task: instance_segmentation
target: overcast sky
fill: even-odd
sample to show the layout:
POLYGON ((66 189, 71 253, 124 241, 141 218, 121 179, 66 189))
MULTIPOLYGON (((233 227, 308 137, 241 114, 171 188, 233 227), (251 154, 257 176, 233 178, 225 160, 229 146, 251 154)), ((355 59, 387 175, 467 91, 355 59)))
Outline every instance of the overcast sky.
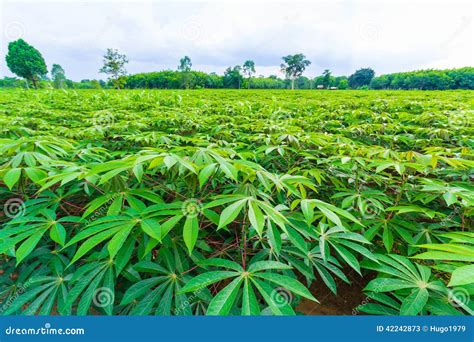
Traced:
POLYGON ((379 74, 428 68, 450 68, 474 65, 474 26, 473 21, 474 1, 427 1, 423 0, 373 1, 264 1, 157 1, 76 1, 72 0, 36 1, 0 0, 0 20, 2 31, 0 46, 0 76, 11 76, 4 59, 8 42, 21 37, 41 51, 50 69, 53 63, 63 65, 68 78, 75 80, 104 77, 98 73, 104 51, 107 47, 117 48, 129 57, 128 73, 175 69, 181 56, 190 55, 195 70, 222 73, 227 66, 241 64, 247 59, 255 60, 257 75, 279 74, 280 56, 302 52, 313 62, 305 74, 309 76, 319 75, 325 68, 329 69, 336 75, 348 75, 358 68, 371 66, 379 74))

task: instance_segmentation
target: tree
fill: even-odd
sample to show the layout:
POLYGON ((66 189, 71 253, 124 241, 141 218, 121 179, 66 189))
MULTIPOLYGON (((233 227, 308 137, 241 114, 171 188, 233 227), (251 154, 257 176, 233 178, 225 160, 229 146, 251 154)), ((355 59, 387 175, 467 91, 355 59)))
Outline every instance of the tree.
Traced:
POLYGON ((53 64, 51 72, 52 79, 54 84, 54 87, 59 89, 61 88, 65 88, 66 86, 66 81, 65 70, 58 64, 53 64))
POLYGON ((284 63, 281 64, 281 69, 283 73, 285 73, 286 77, 291 80, 291 88, 293 91, 294 87, 295 79, 302 75, 307 66, 308 66, 312 63, 306 59, 305 55, 300 53, 301 54, 290 55, 282 57, 284 63))
POLYGON ((330 87, 331 79, 331 73, 329 69, 325 69, 322 75, 322 83, 326 89, 330 87))
POLYGON ((354 89, 357 88, 364 86, 369 86, 372 79, 374 78, 375 74, 374 70, 370 68, 363 68, 358 70, 354 73, 355 74, 350 75, 348 79, 349 86, 354 89))
POLYGON ((224 73, 224 80, 223 78, 224 87, 231 88, 236 88, 240 89, 241 84, 243 79, 242 75, 240 74, 241 68, 242 67, 238 65, 236 66, 227 68, 225 72, 224 73))
POLYGON ((106 53, 103 58, 103 66, 100 70, 100 73, 104 73, 109 75, 109 79, 114 85, 117 89, 121 89, 121 84, 124 79, 120 76, 125 76, 127 72, 125 68, 125 64, 127 64, 128 60, 125 54, 120 54, 117 49, 112 49, 108 48, 106 53))
POLYGON ((184 57, 180 59, 180 64, 178 67, 178 71, 182 72, 181 73, 182 82, 181 82, 183 86, 187 89, 189 88, 192 80, 192 74, 190 73, 192 65, 192 63, 190 57, 186 56, 184 56, 184 57))
POLYGON ((184 56, 184 57, 180 59, 180 65, 178 66, 178 70, 183 72, 187 72, 191 71, 192 63, 190 57, 186 56, 184 56))
POLYGON ((247 75, 248 79, 248 83, 247 85, 250 90, 250 83, 252 75, 255 74, 255 63, 251 60, 247 60, 243 65, 243 66, 242 70, 245 75, 247 75))
POLYGON ((343 90, 348 88, 348 81, 345 77, 343 78, 342 78, 338 80, 338 84, 337 85, 338 89, 343 89, 343 90))
POLYGON ((31 81, 34 88, 37 88, 38 81, 47 74, 47 69, 46 64, 40 52, 21 38, 8 44, 8 52, 6 58, 6 62, 9 69, 15 74, 23 78, 27 81, 31 81))

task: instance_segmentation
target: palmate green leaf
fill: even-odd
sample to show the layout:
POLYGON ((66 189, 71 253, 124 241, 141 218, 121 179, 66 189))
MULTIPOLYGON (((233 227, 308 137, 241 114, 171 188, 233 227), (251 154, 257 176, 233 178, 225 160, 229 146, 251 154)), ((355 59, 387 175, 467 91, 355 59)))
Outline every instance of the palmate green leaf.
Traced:
POLYGON ((175 313, 176 315, 180 315, 187 316, 192 315, 191 306, 188 304, 190 303, 186 294, 182 293, 180 285, 176 282, 175 285, 175 313))
POLYGON ((187 282, 180 292, 183 293, 194 291, 228 278, 239 276, 239 272, 227 271, 212 271, 198 275, 187 282))
MULTIPOLYGON (((124 229, 120 227, 115 227, 117 228, 107 230, 97 234, 85 241, 80 247, 77 251, 71 262, 72 265, 74 263, 88 252, 97 245, 113 236, 117 233, 121 231, 121 230, 128 231, 128 229, 124 229)), ((65 246, 67 247, 72 243, 70 242, 65 246)))
POLYGON ((255 274, 255 276, 266 280, 274 283, 281 286, 286 289, 296 294, 316 302, 318 302, 305 286, 295 279, 284 275, 277 274, 277 273, 260 272, 255 274))
POLYGON ((400 315, 416 315, 420 313, 423 309, 428 301, 429 295, 427 289, 423 288, 419 289, 418 288, 413 290, 409 296, 405 298, 402 304, 400 311, 400 315))
POLYGON ((457 197, 454 193, 450 192, 446 192, 443 196, 443 197, 446 202, 447 206, 449 206, 457 202, 457 197))
POLYGON ((151 237, 159 241, 161 241, 161 227, 158 220, 152 219, 146 219, 141 222, 141 229, 147 234, 151 237))
POLYGON ((258 302, 254 291, 248 278, 244 278, 244 283, 242 299, 242 305, 241 314, 247 316, 251 315, 256 316, 260 315, 260 310, 258 302))
POLYGON ((218 166, 214 163, 212 164, 206 165, 199 173, 199 179, 200 187, 202 188, 208 180, 210 177, 215 171, 217 167, 218 166))
POLYGON ((221 212, 218 228, 219 229, 227 225, 235 220, 246 203, 248 199, 243 199, 237 201, 226 208, 221 212))
POLYGON ((197 240, 199 231, 199 225, 198 218, 195 216, 189 216, 188 218, 187 216, 183 229, 183 239, 188 249, 189 254, 191 254, 193 250, 197 240))
POLYGON ((4 182, 10 190, 11 190, 16 183, 17 183, 20 178, 22 170, 21 168, 13 168, 6 172, 4 176, 3 175, 3 180, 4 182))
POLYGON ((24 294, 16 298, 8 307, 3 313, 3 315, 9 315, 14 313, 22 308, 25 304, 29 302, 35 298, 42 292, 51 288, 51 284, 47 284, 40 286, 33 289, 24 293, 24 294))
POLYGON ((159 264, 155 262, 145 260, 137 263, 133 266, 134 269, 139 272, 155 273, 168 274, 170 271, 166 269, 162 266, 159 264))
POLYGON ((163 293, 163 295, 159 303, 155 312, 155 315, 167 315, 165 316, 171 315, 172 303, 173 302, 174 288, 173 284, 171 283, 163 293))
POLYGON ((237 263, 236 262, 225 259, 217 258, 209 258, 211 259, 206 259, 199 262, 199 265, 202 267, 211 266, 215 266, 225 268, 232 269, 238 272, 243 272, 243 270, 242 266, 237 263))
POLYGON ((270 221, 267 221, 267 235, 271 246, 275 251, 277 255, 279 255, 282 247, 282 241, 280 233, 272 224, 270 221))
POLYGON ((453 272, 449 283, 448 286, 459 286, 463 285, 474 284, 474 265, 467 265, 465 266, 457 267, 453 272))
POLYGON ((251 280, 262 296, 265 301, 269 306, 271 310, 274 315, 284 315, 291 316, 296 314, 286 299, 282 297, 280 293, 264 282, 253 277, 252 276, 251 280))
POLYGON ((338 245, 331 243, 332 246, 336 251, 341 258, 352 268, 358 273, 361 275, 360 269, 360 265, 356 257, 350 252, 345 248, 340 245, 338 245))
POLYGON ((446 252, 438 251, 429 251, 431 252, 426 252, 418 254, 413 257, 418 259, 433 260, 444 260, 457 261, 470 262, 474 262, 474 256, 470 255, 466 255, 446 252))
POLYGON ((265 222, 264 220, 264 216, 262 212, 258 206, 254 201, 249 201, 248 208, 248 215, 250 222, 255 229, 258 233, 261 236, 263 232, 265 222))
POLYGON ((61 223, 54 223, 50 229, 50 235, 51 239, 57 243, 62 246, 64 246, 66 239, 66 231, 64 227, 61 223))
POLYGON ((276 261, 258 261, 256 262, 251 264, 248 269, 248 272, 253 273, 265 270, 280 270, 291 269, 292 267, 286 264, 276 261))
POLYGON ((38 230, 21 244, 15 252, 16 260, 17 265, 21 263, 21 261, 27 257, 35 248, 43 236, 46 231, 45 229, 41 230, 38 230))
POLYGON ((300 202, 302 212, 308 225, 311 224, 314 219, 314 207, 318 208, 318 209, 325 217, 336 225, 342 227, 343 225, 340 217, 345 218, 363 227, 363 224, 347 211, 343 209, 337 207, 331 204, 315 199, 310 200, 304 200, 300 202))
POLYGON ((51 315, 54 305, 58 305, 57 310, 60 314, 67 315, 68 311, 63 307, 64 297, 67 293, 67 287, 65 286, 69 277, 62 275, 38 275, 44 272, 50 272, 44 268, 39 270, 28 279, 25 284, 19 286, 19 290, 3 308, 2 315, 10 315, 20 311, 24 315, 51 315))
POLYGON ((243 280, 242 276, 235 279, 215 296, 210 303, 205 314, 210 316, 221 315, 223 316, 228 314, 232 308, 237 297, 240 286, 243 280))
POLYGON ((380 292, 388 292, 402 289, 411 288, 415 287, 416 285, 408 281, 402 279, 388 278, 377 278, 372 280, 368 283, 364 289, 365 291, 380 292))
POLYGON ((107 246, 107 248, 109 252, 110 258, 114 258, 121 248, 130 234, 132 229, 133 229, 133 226, 130 226, 126 227, 121 229, 121 230, 114 234, 113 238, 110 241, 107 246))
POLYGON ((304 253, 308 253, 308 249, 307 244, 304 239, 295 229, 288 227, 287 226, 287 231, 288 237, 292 244, 299 249, 304 253))
POLYGON ((155 287, 158 284, 168 279, 167 277, 164 276, 160 277, 155 277, 143 280, 136 283, 129 287, 125 293, 120 304, 120 305, 124 305, 129 304, 134 300, 144 294, 149 292, 151 288, 155 287))

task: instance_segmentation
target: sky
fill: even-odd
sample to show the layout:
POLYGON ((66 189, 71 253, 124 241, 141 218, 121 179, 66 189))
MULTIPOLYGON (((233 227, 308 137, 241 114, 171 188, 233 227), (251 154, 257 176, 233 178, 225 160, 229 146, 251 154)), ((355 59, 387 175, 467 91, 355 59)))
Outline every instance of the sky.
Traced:
MULTIPOLYGON (((229 66, 242 65, 247 58, 255 61, 257 75, 282 75, 280 71, 281 57, 289 54, 302 53, 312 62, 304 75, 313 77, 321 74, 324 69, 330 69, 334 75, 349 75, 359 68, 372 67, 378 75, 394 72, 434 68, 453 68, 474 65, 474 1, 456 1, 400 0, 396 1, 370 0, 271 1, 267 0, 215 1, 132 1, 110 0, 88 1, 66 0, 34 1, 0 0, 0 55, 6 56, 8 43, 21 37, 41 52, 50 70, 53 63, 62 65, 68 78, 76 80, 106 77, 98 73, 106 48, 115 48, 126 54, 130 61, 126 69, 131 73, 176 69, 180 58, 186 55, 190 56, 195 70, 222 73, 229 66)), ((2 56, 0 60, 0 77, 12 76, 2 56)))

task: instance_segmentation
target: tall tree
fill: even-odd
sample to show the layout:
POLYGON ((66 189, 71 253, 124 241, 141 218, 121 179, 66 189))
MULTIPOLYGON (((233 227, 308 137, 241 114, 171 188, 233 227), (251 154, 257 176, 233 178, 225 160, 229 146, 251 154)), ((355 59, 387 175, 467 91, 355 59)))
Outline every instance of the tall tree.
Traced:
POLYGON ((250 85, 251 79, 253 74, 255 74, 255 65, 254 61, 250 60, 247 60, 243 65, 243 66, 242 70, 245 75, 247 75, 247 85, 250 90, 250 85))
POLYGON ((121 76, 125 76, 127 72, 124 65, 128 63, 128 60, 125 54, 120 54, 117 49, 112 49, 108 48, 106 53, 103 58, 103 65, 101 69, 100 68, 100 73, 104 73, 110 76, 109 78, 117 89, 120 89, 121 85, 121 76))
POLYGON ((180 65, 178 66, 178 70, 183 72, 186 71, 191 71, 192 63, 190 57, 186 56, 184 56, 184 57, 180 59, 180 65))
POLYGON ((15 74, 23 78, 27 81, 31 81, 34 88, 37 88, 38 81, 47 74, 47 68, 44 59, 39 51, 22 39, 17 40, 9 43, 8 48, 8 52, 6 56, 6 62, 9 69, 15 74))
POLYGON ((223 84, 224 82, 224 87, 232 88, 236 88, 240 89, 242 81, 242 76, 240 72, 241 70, 241 66, 237 65, 238 66, 227 68, 225 72, 224 73, 223 84))
POLYGON ((59 64, 53 64, 51 72, 51 74, 55 89, 56 88, 65 88, 66 84, 66 80, 65 71, 59 64))
POLYGON ((322 81, 325 88, 329 88, 331 80, 331 73, 329 69, 325 69, 323 72, 322 76, 322 81))
POLYGON ((187 89, 189 88, 192 80, 192 76, 190 72, 191 71, 192 63, 190 57, 186 56, 184 56, 184 57, 180 59, 180 63, 178 67, 178 69, 181 73, 182 77, 182 85, 187 89))
POLYGON ((281 64, 281 69, 283 73, 285 73, 286 77, 291 80, 291 87, 293 91, 294 85, 296 79, 302 75, 307 66, 308 66, 312 63, 308 60, 307 60, 305 55, 300 53, 301 54, 290 55, 282 57, 284 63, 281 64))
POLYGON ((348 79, 349 86, 354 89, 364 86, 369 86, 372 79, 374 78, 375 74, 374 70, 370 68, 364 68, 357 70, 354 74, 350 75, 348 79))

